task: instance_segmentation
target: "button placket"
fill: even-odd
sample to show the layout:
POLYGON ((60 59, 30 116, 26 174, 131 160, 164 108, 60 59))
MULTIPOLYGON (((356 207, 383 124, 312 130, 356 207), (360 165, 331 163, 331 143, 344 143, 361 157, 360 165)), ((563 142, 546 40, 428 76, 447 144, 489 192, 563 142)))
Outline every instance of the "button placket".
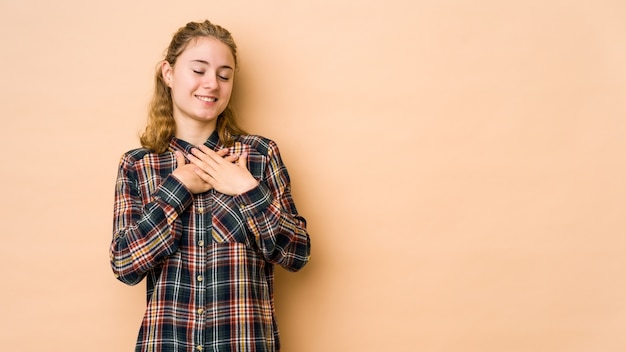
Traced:
POLYGON ((196 197, 195 202, 194 216, 196 221, 196 230, 195 243, 193 243, 196 261, 195 265, 197 269, 195 274, 196 288, 196 314, 195 321, 196 330, 194 333, 194 339, 196 344, 195 351, 203 351, 205 328, 204 309, 206 302, 206 288, 205 277, 207 256, 206 249, 207 223, 210 224, 211 220, 207 205, 209 196, 205 193, 196 197))

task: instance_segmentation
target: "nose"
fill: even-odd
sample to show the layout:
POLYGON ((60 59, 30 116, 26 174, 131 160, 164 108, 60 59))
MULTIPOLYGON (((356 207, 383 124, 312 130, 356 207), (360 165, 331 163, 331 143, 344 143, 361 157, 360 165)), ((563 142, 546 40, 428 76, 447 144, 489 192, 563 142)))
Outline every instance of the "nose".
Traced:
POLYGON ((217 87, 217 78, 215 74, 207 72, 203 77, 203 79, 202 84, 203 88, 212 89, 217 87))

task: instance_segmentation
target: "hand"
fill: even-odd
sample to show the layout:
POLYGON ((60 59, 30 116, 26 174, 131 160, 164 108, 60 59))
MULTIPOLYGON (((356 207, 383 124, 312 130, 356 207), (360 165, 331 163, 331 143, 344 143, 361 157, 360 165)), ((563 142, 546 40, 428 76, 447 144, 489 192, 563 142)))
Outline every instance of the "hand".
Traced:
MULTIPOLYGON (((177 168, 173 171, 172 175, 180 181, 186 187, 187 187, 192 194, 196 194, 205 192, 213 188, 210 184, 205 181, 197 174, 195 170, 197 167, 192 164, 187 164, 184 156, 179 150, 174 152, 177 163, 177 168)), ((228 153, 228 149, 222 149, 216 154, 224 156, 228 153)))
POLYGON ((195 172, 202 180, 221 193, 233 196, 247 192, 258 185, 258 181, 254 178, 247 168, 247 154, 225 156, 223 149, 218 152, 215 152, 206 146, 202 145, 197 148, 193 148, 190 154, 187 156, 191 163, 196 166, 195 172))

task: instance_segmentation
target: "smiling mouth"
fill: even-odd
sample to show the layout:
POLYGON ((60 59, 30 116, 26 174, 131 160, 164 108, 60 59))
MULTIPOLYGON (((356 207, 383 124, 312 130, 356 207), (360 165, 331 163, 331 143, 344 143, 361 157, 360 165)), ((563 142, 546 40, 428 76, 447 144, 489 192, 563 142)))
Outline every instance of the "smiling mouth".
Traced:
POLYGON ((205 102, 216 102, 217 100, 217 98, 212 97, 202 96, 196 95, 196 97, 200 100, 204 101, 205 102))

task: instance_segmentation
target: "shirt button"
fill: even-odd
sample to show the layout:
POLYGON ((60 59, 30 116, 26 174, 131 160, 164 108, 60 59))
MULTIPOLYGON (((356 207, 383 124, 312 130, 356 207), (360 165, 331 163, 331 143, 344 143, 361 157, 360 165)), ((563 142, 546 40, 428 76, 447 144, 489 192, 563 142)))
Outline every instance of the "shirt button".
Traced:
POLYGON ((206 208, 200 207, 198 208, 196 209, 198 210, 196 210, 198 214, 200 214, 204 213, 205 209, 206 208))
POLYGON ((200 307, 197 311, 198 314, 201 315, 203 314, 204 310, 201 308, 200 307))
POLYGON ((199 346, 196 346, 196 350, 201 351, 203 350, 203 347, 201 345, 197 345, 199 346))
POLYGON ((198 275, 197 278, 198 281, 203 281, 203 276, 202 275, 198 275))
POLYGON ((202 247, 204 246, 204 240, 199 240, 198 243, 199 246, 202 247))

